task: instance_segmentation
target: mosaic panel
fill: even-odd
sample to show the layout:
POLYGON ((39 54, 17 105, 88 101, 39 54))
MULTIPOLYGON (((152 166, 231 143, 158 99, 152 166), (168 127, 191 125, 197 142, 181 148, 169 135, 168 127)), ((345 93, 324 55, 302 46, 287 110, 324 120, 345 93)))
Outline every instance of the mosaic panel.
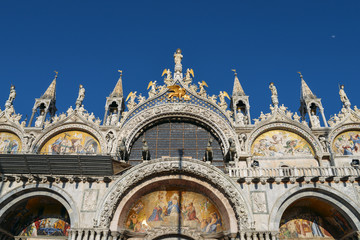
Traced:
POLYGON ((63 132, 53 137, 48 141, 43 146, 40 151, 41 154, 50 154, 54 155, 59 154, 96 154, 101 152, 100 145, 97 139, 96 139, 91 135, 87 133, 82 131, 78 131, 74 130, 75 131, 69 131, 63 132))
POLYGON ((159 227, 186 227, 207 233, 216 233, 224 230, 219 212, 214 204, 206 197, 198 193, 186 191, 156 191, 143 196, 138 200, 135 203, 130 210, 125 223, 126 228, 132 231, 139 232, 145 232, 148 230, 159 227))
POLYGON ((38 220, 34 222, 27 227, 21 232, 20 236, 34 237, 41 236, 68 236, 68 231, 70 228, 70 224, 60 219, 54 218, 47 218, 39 220, 38 220))
POLYGON ((335 154, 342 155, 360 155, 360 131, 347 131, 337 136, 333 142, 332 148, 335 153, 335 154))
POLYGON ((7 154, 12 154, 21 152, 22 147, 20 138, 16 135, 12 133, 6 132, 0 132, 0 153, 7 154))
POLYGON ((352 229, 348 222, 341 213, 332 206, 320 200, 312 199, 308 199, 299 203, 285 211, 280 223, 280 232, 279 239, 286 239, 339 239, 349 233, 352 229))
POLYGON ((251 153, 255 156, 268 156, 272 157, 293 156, 310 155, 314 155, 314 151, 309 143, 305 139, 298 135, 294 133, 288 131, 282 130, 272 130, 262 134, 256 138, 251 147, 251 153))

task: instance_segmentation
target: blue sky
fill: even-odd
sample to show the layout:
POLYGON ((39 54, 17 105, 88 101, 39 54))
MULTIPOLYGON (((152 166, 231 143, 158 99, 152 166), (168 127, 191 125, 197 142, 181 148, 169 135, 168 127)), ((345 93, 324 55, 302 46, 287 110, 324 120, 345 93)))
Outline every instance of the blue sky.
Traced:
POLYGON ((292 111, 299 110, 300 81, 297 72, 302 71, 305 80, 316 95, 321 98, 327 117, 339 112, 341 105, 338 93, 338 84, 343 84, 353 106, 360 105, 359 91, 360 21, 360 1, 333 1, 329 0, 295 1, 150 1, 18 1, 2 0, 0 4, 0 105, 2 110, 8 97, 10 85, 16 85, 17 97, 14 103, 15 111, 30 116, 34 99, 41 96, 53 79, 55 69, 59 72, 57 91, 57 103, 58 113, 65 112, 70 105, 74 106, 78 91, 78 85, 83 84, 86 90, 85 108, 99 117, 103 118, 105 101, 118 79, 118 69, 123 69, 123 84, 125 95, 132 91, 146 93, 147 82, 155 80, 162 83, 161 73, 164 68, 174 69, 173 54, 178 47, 183 51, 183 68, 194 68, 196 82, 206 80, 209 94, 218 94, 221 89, 231 94, 233 82, 232 68, 236 68, 241 83, 250 100, 252 118, 259 117, 260 111, 269 112, 270 97, 269 82, 274 82, 278 90, 280 104, 284 104, 292 111))

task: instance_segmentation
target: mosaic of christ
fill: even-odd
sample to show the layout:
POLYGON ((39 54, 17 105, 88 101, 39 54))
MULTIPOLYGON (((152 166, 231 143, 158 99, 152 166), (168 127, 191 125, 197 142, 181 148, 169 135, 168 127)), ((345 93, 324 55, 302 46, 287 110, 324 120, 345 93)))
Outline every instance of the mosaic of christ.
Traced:
POLYGON ((137 232, 145 232, 150 229, 158 227, 178 227, 179 225, 182 227, 186 227, 207 233, 215 233, 224 230, 219 212, 213 203, 206 197, 198 193, 185 191, 156 191, 143 196, 132 206, 126 219, 125 225, 127 229, 137 232))

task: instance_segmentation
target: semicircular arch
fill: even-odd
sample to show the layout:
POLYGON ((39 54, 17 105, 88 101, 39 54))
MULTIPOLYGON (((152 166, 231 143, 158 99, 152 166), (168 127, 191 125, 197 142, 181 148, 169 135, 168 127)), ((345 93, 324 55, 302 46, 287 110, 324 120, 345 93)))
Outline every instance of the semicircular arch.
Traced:
POLYGON ((48 141, 55 136, 64 132, 71 131, 81 131, 86 133, 90 135, 96 139, 99 143, 100 145, 100 151, 103 152, 106 148, 106 142, 104 139, 103 135, 95 129, 89 126, 84 124, 75 123, 71 123, 69 124, 65 124, 55 128, 45 133, 37 139, 37 141, 33 144, 32 151, 32 152, 36 152, 40 151, 47 142, 48 141))
MULTIPOLYGON (((21 142, 18 144, 21 144, 19 152, 23 151, 25 146, 24 145, 24 132, 20 129, 14 126, 8 125, 1 125, 0 128, 0 133, 8 133, 17 137, 14 138, 19 138, 17 139, 21 142)), ((0 149, 0 152, 4 150, 0 149)), ((1 141, 3 141, 2 139, 1 141)))
POLYGON ((312 186, 307 186, 303 187, 295 187, 291 189, 277 199, 269 214, 268 225, 270 231, 278 231, 280 225, 280 221, 285 211, 291 204, 300 199, 308 197, 317 198, 332 204, 343 211, 347 216, 347 220, 351 223, 353 227, 359 230, 360 228, 360 221, 358 220, 360 217, 360 208, 358 204, 342 193, 333 188, 324 186, 318 186, 316 189, 312 186))
POLYGON ((25 199, 33 197, 38 197, 40 196, 49 197, 56 200, 62 204, 68 212, 70 219, 71 227, 78 227, 79 221, 79 212, 76 206, 75 202, 69 194, 62 189, 56 186, 52 186, 53 189, 49 189, 47 185, 43 184, 28 184, 25 189, 22 187, 18 187, 9 192, 0 198, 0 222, 5 213, 9 210, 15 205, 25 199))
POLYGON ((215 113, 205 108, 199 106, 186 104, 179 104, 170 104, 157 106, 146 109, 139 113, 128 121, 122 127, 122 131, 121 138, 126 137, 127 141, 126 142, 127 149, 129 149, 132 142, 139 130, 144 128, 151 123, 159 120, 165 118, 173 118, 175 117, 191 119, 198 121, 206 125, 215 132, 223 146, 225 152, 228 150, 229 146, 228 138, 234 138, 238 152, 240 151, 239 144, 236 133, 230 125, 222 118, 215 113))
MULTIPOLYGON (((338 137, 349 132, 354 132, 356 136, 356 134, 360 133, 360 124, 345 124, 337 127, 330 132, 329 137, 330 149, 331 147, 333 154, 334 152, 336 156, 337 154, 338 156, 339 152, 337 149, 334 149, 338 137)), ((350 146, 353 145, 349 143, 349 141, 340 143, 344 147, 346 147, 342 149, 349 149, 346 145, 350 146)), ((353 136, 347 136, 347 139, 349 139, 353 136)), ((359 143, 360 141, 360 139, 356 139, 358 140, 359 143)), ((353 155, 353 153, 349 154, 352 155, 353 155)), ((340 154, 343 155, 347 155, 345 154, 340 154)))
POLYGON ((249 138, 246 146, 248 151, 250 152, 253 144, 258 137, 267 132, 275 130, 285 130, 300 136, 300 137, 304 138, 304 140, 308 142, 314 152, 314 157, 321 159, 321 158, 323 154, 321 146, 317 138, 309 131, 299 126, 283 122, 277 122, 273 123, 268 123, 264 125, 262 125, 256 128, 249 134, 249 138))
MULTIPOLYGON (((176 158, 153 160, 138 165, 134 167, 117 180, 106 196, 102 200, 97 212, 96 217, 99 226, 105 228, 117 226, 117 217, 120 217, 121 209, 118 207, 120 203, 124 206, 131 203, 131 196, 135 193, 134 189, 141 184, 145 186, 151 183, 151 179, 158 177, 165 177, 158 181, 164 181, 166 177, 171 178, 181 176, 191 178, 189 182, 195 182, 194 179, 200 179, 207 184, 207 189, 211 189, 218 191, 222 200, 227 199, 227 206, 223 209, 232 209, 228 216, 232 215, 237 219, 237 223, 231 227, 232 231, 236 232, 240 229, 248 229, 251 221, 253 217, 248 204, 244 199, 235 183, 219 169, 215 167, 199 161, 186 159, 180 160, 176 158), (132 194, 129 194, 130 190, 132 194)), ((139 187, 139 190, 144 188, 139 187)))

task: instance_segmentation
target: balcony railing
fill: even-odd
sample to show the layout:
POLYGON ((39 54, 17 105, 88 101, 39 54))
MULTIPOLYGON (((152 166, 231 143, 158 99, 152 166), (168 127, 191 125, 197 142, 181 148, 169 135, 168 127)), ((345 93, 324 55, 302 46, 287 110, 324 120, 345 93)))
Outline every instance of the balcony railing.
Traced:
POLYGON ((360 168, 356 167, 347 166, 339 167, 330 166, 328 167, 289 167, 269 168, 253 167, 249 168, 229 167, 228 168, 229 177, 240 178, 284 178, 314 177, 323 177, 327 178, 332 177, 350 177, 348 176, 359 177, 360 175, 360 168))

